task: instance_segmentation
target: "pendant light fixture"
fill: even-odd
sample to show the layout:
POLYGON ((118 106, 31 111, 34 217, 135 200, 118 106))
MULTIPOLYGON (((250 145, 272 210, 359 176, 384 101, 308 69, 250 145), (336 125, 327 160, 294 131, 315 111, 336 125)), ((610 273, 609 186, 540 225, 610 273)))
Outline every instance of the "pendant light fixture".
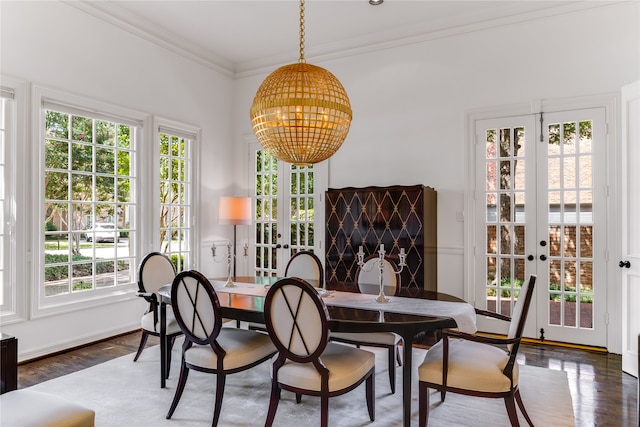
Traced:
POLYGON ((296 165, 309 165, 320 162, 330 157, 340 148, 348 133, 352 118, 350 103, 345 89, 336 77, 326 69, 306 63, 304 56, 304 0, 300 0, 300 54, 298 62, 278 68, 265 79, 257 91, 250 112, 250 116, 254 133, 265 150, 277 159, 296 165))

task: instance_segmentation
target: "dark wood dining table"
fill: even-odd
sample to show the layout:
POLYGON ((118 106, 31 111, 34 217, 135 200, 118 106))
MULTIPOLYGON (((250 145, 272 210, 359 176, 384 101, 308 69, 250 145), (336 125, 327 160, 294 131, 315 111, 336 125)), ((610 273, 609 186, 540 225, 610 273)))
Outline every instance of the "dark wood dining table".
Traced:
MULTIPOLYGON (((384 304, 374 305, 375 309, 368 309, 331 305, 326 298, 329 317, 329 328, 334 332, 393 332, 403 337, 403 426, 409 426, 411 417, 411 397, 412 349, 416 335, 425 332, 458 327, 456 321, 451 317, 439 315, 419 314, 411 314, 389 311, 384 304)), ((239 321, 258 323, 264 323, 264 294, 268 286, 276 282, 278 278, 262 277, 237 277, 235 282, 240 286, 254 287, 254 291, 243 289, 249 293, 237 293, 236 289, 221 286, 227 279, 211 279, 221 304, 221 316, 239 321)), ((161 387, 165 387, 168 369, 167 362, 166 315, 166 305, 171 303, 170 293, 171 284, 160 289, 160 315, 161 387)), ((395 296, 428 299, 436 301, 467 303, 460 299, 449 295, 416 289, 400 288, 395 296)), ((327 284, 327 289, 331 292, 358 292, 358 286, 353 283, 340 282, 327 284)))

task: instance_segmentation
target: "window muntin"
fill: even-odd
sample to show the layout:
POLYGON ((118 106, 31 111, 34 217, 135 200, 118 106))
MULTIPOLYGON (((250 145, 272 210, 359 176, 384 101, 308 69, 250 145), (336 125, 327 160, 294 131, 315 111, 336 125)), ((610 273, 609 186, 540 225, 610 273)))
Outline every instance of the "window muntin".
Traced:
POLYGON ((70 112, 44 107, 44 169, 43 226, 44 277, 41 295, 45 300, 66 295, 89 294, 104 288, 115 288, 135 282, 135 267, 133 214, 135 206, 133 194, 136 180, 135 155, 136 127, 74 109, 70 112), (98 223, 116 224, 118 230, 112 242, 98 240, 98 230, 93 226, 98 223))
POLYGON ((160 198, 159 237, 161 251, 171 258, 178 272, 192 266, 192 238, 193 234, 192 215, 192 149, 194 137, 185 137, 169 130, 159 132, 159 194, 160 198))

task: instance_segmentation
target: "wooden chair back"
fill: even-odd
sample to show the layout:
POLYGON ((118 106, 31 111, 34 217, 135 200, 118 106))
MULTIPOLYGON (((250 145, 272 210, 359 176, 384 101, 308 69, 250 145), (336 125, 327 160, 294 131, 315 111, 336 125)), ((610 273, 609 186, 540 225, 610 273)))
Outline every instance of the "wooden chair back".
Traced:
POLYGON ((218 297, 213 287, 207 278, 197 271, 192 270, 179 273, 174 279, 171 291, 171 302, 176 320, 188 341, 202 345, 209 345, 215 350, 220 350, 216 340, 223 323, 220 311, 220 305, 218 297))
POLYGON ((300 363, 316 362, 326 347, 328 339, 328 322, 329 316, 325 305, 315 288, 301 278, 283 278, 271 286, 266 296, 264 309, 265 321, 268 332, 281 357, 300 363))
POLYGON ((318 282, 318 287, 323 287, 324 283, 324 274, 322 265, 320 259, 314 253, 307 251, 301 251, 296 253, 292 256, 287 264, 285 271, 285 277, 298 277, 307 280, 314 280, 318 282))
MULTIPOLYGON (((379 291, 379 256, 375 255, 371 255, 365 259, 364 266, 358 269, 355 279, 361 293, 372 294, 377 294, 379 291)), ((397 274, 398 268, 394 261, 386 255, 383 260, 384 265, 383 280, 383 285, 385 289, 385 294, 390 295, 396 295, 400 286, 400 276, 397 274)))
POLYGON ((537 275, 531 275, 527 281, 523 285, 519 292, 518 298, 515 305, 511 319, 507 339, 517 339, 513 344, 506 344, 510 354, 510 358, 503 371, 506 375, 507 373, 510 378, 513 367, 516 362, 516 357, 523 333, 534 292, 537 275))
POLYGON ((140 292, 157 293, 160 288, 168 284, 172 283, 176 275, 175 267, 169 258, 165 254, 158 252, 151 252, 143 259, 139 267, 138 282, 138 287, 140 292))

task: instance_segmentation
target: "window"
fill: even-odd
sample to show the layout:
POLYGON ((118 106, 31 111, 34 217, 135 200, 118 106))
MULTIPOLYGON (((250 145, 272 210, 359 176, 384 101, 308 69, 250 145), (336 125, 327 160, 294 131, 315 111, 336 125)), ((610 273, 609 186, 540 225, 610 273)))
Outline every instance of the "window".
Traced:
POLYGON ((192 267, 192 238, 193 234, 192 215, 192 178, 193 174, 192 155, 193 145, 196 135, 161 126, 158 133, 159 153, 159 199, 160 203, 159 232, 160 250, 171 258, 178 272, 192 267))
POLYGON ((14 180, 11 174, 13 159, 13 149, 15 145, 14 131, 15 125, 14 90, 6 88, 1 88, 0 93, 0 175, 1 179, 0 184, 0 281, 2 285, 0 292, 0 311, 3 315, 10 315, 16 312, 15 289, 15 281, 12 276, 14 264, 11 229, 14 223, 14 216, 12 207, 13 186, 14 180))
POLYGON ((43 164, 41 177, 40 218, 41 275, 39 293, 39 308, 48 307, 106 296, 130 287, 136 280, 136 228, 137 148, 142 122, 124 115, 117 115, 108 110, 101 110, 94 105, 83 108, 65 103, 49 100, 43 96, 41 144, 43 164))

